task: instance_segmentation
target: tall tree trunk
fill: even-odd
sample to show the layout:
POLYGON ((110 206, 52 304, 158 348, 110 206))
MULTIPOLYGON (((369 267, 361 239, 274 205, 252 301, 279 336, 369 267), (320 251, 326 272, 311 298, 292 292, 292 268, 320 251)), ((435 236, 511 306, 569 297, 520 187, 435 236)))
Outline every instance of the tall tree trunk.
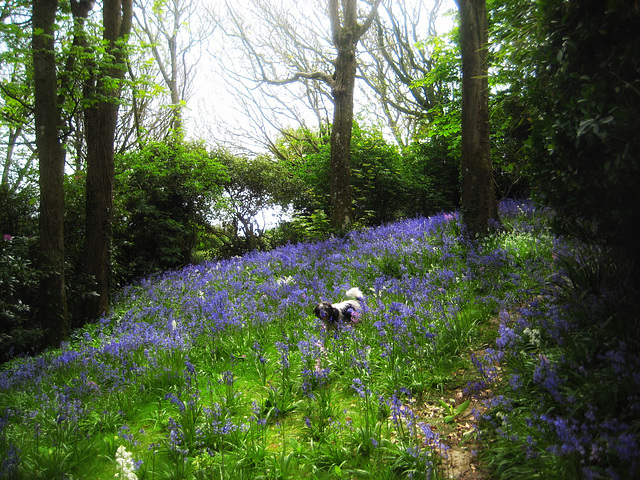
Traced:
POLYGON ((84 257, 84 271, 95 279, 97 296, 87 298, 83 306, 84 319, 94 319, 106 312, 109 305, 110 281, 110 256, 112 233, 113 205, 113 190, 115 174, 114 157, 114 147, 118 110, 118 102, 121 91, 119 84, 114 85, 114 80, 122 80, 126 67, 124 63, 124 42, 131 29, 132 7, 132 0, 103 0, 103 23, 107 54, 111 58, 109 66, 99 70, 100 75, 89 88, 98 99, 94 105, 85 110, 85 124, 87 139, 86 229, 86 239, 84 257))
POLYGON ((331 135, 330 173, 331 216, 330 222, 333 229, 344 232, 352 226, 351 167, 350 169, 355 82, 357 66, 356 48, 359 40, 371 25, 381 0, 376 0, 372 5, 368 16, 362 24, 357 23, 357 0, 329 0, 329 8, 333 41, 337 54, 334 77, 331 83, 334 106, 334 114, 331 135))
POLYGON ((171 128, 172 132, 177 135, 178 138, 182 138, 184 134, 183 129, 183 122, 182 118, 183 112, 182 98, 178 89, 178 66, 177 33, 180 26, 178 23, 178 18, 174 17, 174 33, 169 39, 169 48, 171 68, 171 78, 168 82, 170 92, 172 113, 171 128))
POLYGON ((353 34, 345 28, 335 41, 338 52, 336 62, 335 79, 332 91, 334 103, 333 125, 331 133, 330 168, 330 189, 332 210, 331 215, 331 226, 338 231, 347 231, 352 223, 351 170, 350 166, 355 80, 357 64, 353 34))
POLYGON ((69 336, 69 325, 65 284, 64 261, 64 190, 63 186, 65 154, 60 138, 59 129, 61 118, 57 100, 57 82, 54 43, 54 33, 55 17, 58 5, 57 0, 34 0, 32 13, 33 27, 32 49, 33 53, 36 141, 39 160, 40 192, 40 214, 39 219, 41 279, 39 289, 40 297, 38 315, 41 325, 47 330, 49 342, 53 346, 69 336))
POLYGON ((488 22, 486 8, 486 0, 456 0, 460 14, 460 37, 462 60, 462 127, 461 138, 462 142, 461 163, 462 187, 461 191, 462 217, 468 234, 472 238, 485 234, 493 222, 498 222, 497 202, 494 189, 494 183, 490 152, 488 90, 488 22))

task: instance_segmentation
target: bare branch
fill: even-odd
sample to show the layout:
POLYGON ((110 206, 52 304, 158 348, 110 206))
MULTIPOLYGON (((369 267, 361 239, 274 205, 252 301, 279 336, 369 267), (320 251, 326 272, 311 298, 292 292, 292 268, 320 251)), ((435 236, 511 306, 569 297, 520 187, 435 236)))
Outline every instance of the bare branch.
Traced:
POLYGON ((369 29, 373 21, 377 17, 378 8, 381 3, 381 0, 376 0, 363 24, 361 25, 359 30, 358 39, 369 29))
POLYGON ((301 79, 321 80, 331 87, 335 83, 333 78, 329 75, 323 72, 298 72, 289 78, 281 80, 274 80, 263 78, 262 81, 273 85, 283 85, 299 81, 301 79))

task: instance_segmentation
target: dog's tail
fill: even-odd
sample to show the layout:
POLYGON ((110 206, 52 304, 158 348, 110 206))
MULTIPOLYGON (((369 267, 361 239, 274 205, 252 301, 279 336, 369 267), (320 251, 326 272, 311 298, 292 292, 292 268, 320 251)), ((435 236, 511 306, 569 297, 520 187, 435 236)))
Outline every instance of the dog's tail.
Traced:
POLYGON ((346 292, 347 297, 352 298, 358 299, 359 298, 363 298, 363 295, 361 291, 358 287, 353 287, 346 292))

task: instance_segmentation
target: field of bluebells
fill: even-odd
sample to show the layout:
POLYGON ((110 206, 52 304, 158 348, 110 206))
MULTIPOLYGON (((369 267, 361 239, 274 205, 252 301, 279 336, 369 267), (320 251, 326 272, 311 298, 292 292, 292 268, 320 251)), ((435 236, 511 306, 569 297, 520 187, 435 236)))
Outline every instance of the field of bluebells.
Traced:
POLYGON ((423 415, 425 405, 448 405, 451 391, 464 389, 466 397, 488 396, 489 410, 476 411, 481 458, 499 478, 529 478, 540 472, 546 478, 632 478, 639 475, 637 457, 639 361, 637 352, 611 332, 626 326, 590 324, 591 329, 606 329, 610 342, 582 351, 597 332, 580 330, 579 319, 606 314, 619 292, 599 290, 580 294, 580 282, 587 271, 556 260, 560 254, 576 257, 579 249, 560 245, 548 231, 546 215, 525 202, 508 201, 499 206, 504 229, 475 248, 462 241, 457 213, 404 221, 315 243, 291 245, 226 261, 204 263, 143 280, 121 292, 109 316, 81 330, 59 350, 5 364, 0 374, 0 479, 200 479, 315 478, 448 478, 446 433, 454 427, 466 404, 463 396, 435 416, 423 415), (329 333, 311 313, 319 300, 343 300, 345 290, 357 285, 365 294, 365 308, 356 325, 329 333), (615 403, 615 410, 606 409, 607 399, 615 403))

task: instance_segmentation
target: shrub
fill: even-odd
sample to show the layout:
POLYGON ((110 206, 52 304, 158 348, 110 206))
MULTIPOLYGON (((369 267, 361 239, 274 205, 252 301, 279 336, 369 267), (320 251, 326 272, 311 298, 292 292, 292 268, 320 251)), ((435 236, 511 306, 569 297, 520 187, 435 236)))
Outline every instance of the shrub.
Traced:
POLYGON ((190 263, 192 251, 198 242, 200 229, 209 222, 208 216, 221 192, 221 183, 225 177, 225 169, 200 144, 168 143, 152 143, 144 147, 141 151, 129 153, 120 158, 117 165, 116 184, 114 239, 116 277, 122 284, 145 274, 173 268, 190 263))
POLYGON ((38 349, 42 342, 44 331, 34 323, 34 316, 31 308, 36 305, 39 273, 31 260, 35 255, 37 242, 34 238, 20 237, 15 237, 5 234, 0 243, 0 361, 5 361, 16 355, 29 352, 38 349))
POLYGON ((8 185, 0 184, 0 225, 2 230, 0 234, 7 234, 13 236, 32 236, 36 234, 38 229, 37 220, 37 190, 28 188, 17 191, 13 191, 8 185))
MULTIPOLYGON (((408 216, 413 216, 416 212, 407 212, 407 200, 413 185, 406 179, 402 156, 397 147, 388 143, 379 131, 372 129, 365 129, 354 123, 351 154, 351 183, 355 224, 377 225, 408 216)), ((294 208, 306 216, 322 209, 328 216, 330 209, 330 146, 328 140, 318 137, 314 143, 314 147, 300 150, 290 149, 281 151, 292 175, 306 186, 293 201, 294 208)))
MULTIPOLYGON (((640 37, 636 34, 640 25, 638 13, 628 2, 590 0, 585 2, 543 2, 539 8, 542 27, 538 45, 537 72, 529 98, 536 109, 532 117, 534 132, 532 144, 535 148, 529 167, 532 180, 541 199, 556 210, 559 230, 621 249, 630 264, 637 260, 640 249, 640 144, 636 128, 640 121, 640 55, 640 37)), ((636 261, 636 276, 640 275, 640 263, 636 261)))

